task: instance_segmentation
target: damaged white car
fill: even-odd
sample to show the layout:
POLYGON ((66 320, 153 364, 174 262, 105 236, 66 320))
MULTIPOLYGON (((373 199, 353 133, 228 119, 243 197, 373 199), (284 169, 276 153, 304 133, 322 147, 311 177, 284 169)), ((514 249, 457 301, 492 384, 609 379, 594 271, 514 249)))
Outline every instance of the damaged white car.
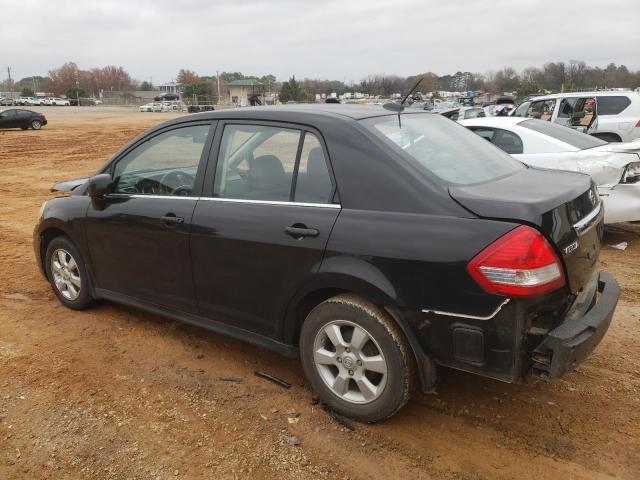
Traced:
POLYGON ((488 117, 458 121, 463 125, 523 162, 536 167, 583 172, 591 175, 605 204, 605 224, 631 221, 640 221, 640 141, 625 143, 608 143, 595 137, 581 133, 569 128, 540 120, 518 117, 488 117))

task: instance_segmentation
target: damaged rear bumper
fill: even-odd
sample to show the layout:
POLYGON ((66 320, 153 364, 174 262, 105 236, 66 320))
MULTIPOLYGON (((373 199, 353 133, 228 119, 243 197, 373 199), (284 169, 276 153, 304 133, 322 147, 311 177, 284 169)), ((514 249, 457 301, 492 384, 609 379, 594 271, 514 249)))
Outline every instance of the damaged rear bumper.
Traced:
POLYGON ((575 320, 566 320, 547 334, 532 354, 533 367, 533 373, 544 378, 557 378, 572 370, 590 354, 602 340, 608 329, 619 298, 620 290, 618 283, 609 273, 601 272, 598 281, 599 298, 583 317, 575 320))

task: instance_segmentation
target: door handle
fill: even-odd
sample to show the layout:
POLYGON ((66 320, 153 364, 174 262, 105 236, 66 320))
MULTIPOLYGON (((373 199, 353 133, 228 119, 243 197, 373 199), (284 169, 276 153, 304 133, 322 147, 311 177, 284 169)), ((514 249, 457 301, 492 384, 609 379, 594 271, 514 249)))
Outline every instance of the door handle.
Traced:
POLYGON ((300 239, 306 237, 317 237, 320 233, 318 229, 312 228, 308 228, 304 225, 296 224, 301 226, 290 226, 285 228, 285 233, 290 236, 296 239, 300 239))
POLYGON ((184 222, 184 218, 182 217, 178 217, 174 214, 168 214, 161 217, 160 218, 160 219, 165 225, 170 226, 182 224, 184 222))

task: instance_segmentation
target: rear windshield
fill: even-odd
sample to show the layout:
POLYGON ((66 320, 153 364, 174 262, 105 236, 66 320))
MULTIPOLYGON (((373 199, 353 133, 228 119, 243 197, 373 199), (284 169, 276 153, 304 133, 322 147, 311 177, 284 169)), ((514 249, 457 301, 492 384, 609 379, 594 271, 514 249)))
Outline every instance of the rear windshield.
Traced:
POLYGON ((427 113, 405 114, 400 116, 401 127, 397 115, 378 117, 362 120, 363 124, 374 134, 383 140, 402 155, 405 159, 429 177, 434 177, 442 183, 454 185, 467 185, 486 182, 512 174, 526 167, 501 150, 467 129, 456 123, 439 115, 427 113))
POLYGON ((518 126, 530 129, 566 143, 581 150, 606 145, 606 142, 596 137, 583 133, 577 131, 573 129, 546 121, 531 119, 519 123, 518 126))

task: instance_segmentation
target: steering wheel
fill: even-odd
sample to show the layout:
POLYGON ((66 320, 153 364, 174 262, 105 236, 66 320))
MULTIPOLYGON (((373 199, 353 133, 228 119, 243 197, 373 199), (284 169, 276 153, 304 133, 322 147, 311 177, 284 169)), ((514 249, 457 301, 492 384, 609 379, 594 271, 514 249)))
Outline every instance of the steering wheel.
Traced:
POLYGON ((185 196, 191 193, 195 181, 195 177, 183 171, 178 170, 174 170, 163 175, 159 182, 161 188, 168 190, 172 195, 185 196))

